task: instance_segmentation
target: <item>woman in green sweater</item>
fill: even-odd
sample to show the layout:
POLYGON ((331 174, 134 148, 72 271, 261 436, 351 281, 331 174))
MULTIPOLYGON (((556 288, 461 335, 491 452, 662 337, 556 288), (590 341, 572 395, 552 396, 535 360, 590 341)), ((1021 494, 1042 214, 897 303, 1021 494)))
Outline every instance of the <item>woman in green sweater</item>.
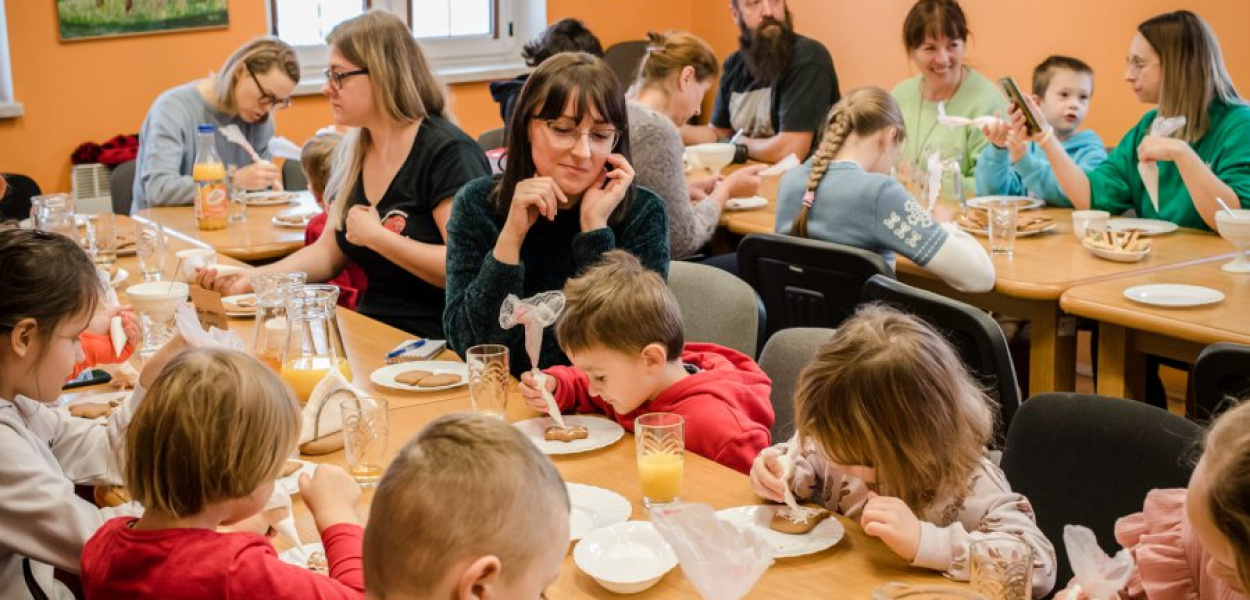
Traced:
MULTIPOLYGON (((509 346, 513 375, 530 370, 522 328, 502 329, 499 308, 510 293, 522 298, 563 287, 566 280, 598 261, 605 252, 619 248, 635 254, 644 265, 666 276, 670 257, 665 205, 658 195, 633 184, 634 172, 630 162, 626 101, 617 78, 602 60, 583 53, 561 53, 547 60, 529 77, 516 103, 514 118, 509 121, 507 165, 501 178, 480 178, 464 186, 456 196, 448 229, 446 304, 444 322, 448 343, 461 355, 472 345, 490 343, 509 346)), ((544 334, 539 367, 569 364, 549 328, 544 334)))
MULTIPOLYGON (((1219 197, 1231 206, 1250 208, 1250 109, 1237 92, 1223 62, 1218 40, 1206 22, 1190 11, 1180 11, 1159 15, 1142 23, 1130 44, 1125 77, 1140 102, 1157 105, 1128 132, 1103 164, 1087 173, 1075 164, 1048 128, 1034 138, 1044 151, 1063 190, 1077 209, 1094 208, 1118 214, 1133 208, 1140 217, 1166 220, 1190 228, 1214 229, 1219 197), (1151 126, 1157 116, 1184 117, 1187 124, 1171 136, 1151 135, 1151 126), (1157 207, 1150 197, 1138 168, 1139 163, 1155 163, 1158 174, 1157 207)), ((1013 110, 1013 123, 1019 133, 1023 128, 1023 115, 1013 110)), ((1030 105, 1035 115, 1042 114, 1036 106, 1030 105)))

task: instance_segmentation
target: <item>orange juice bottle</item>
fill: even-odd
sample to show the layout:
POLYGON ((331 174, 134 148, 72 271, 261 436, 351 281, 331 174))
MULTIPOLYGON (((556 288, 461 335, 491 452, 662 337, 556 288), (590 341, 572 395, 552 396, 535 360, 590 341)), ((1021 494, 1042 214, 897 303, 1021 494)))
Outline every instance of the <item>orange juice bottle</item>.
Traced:
POLYGON ((192 176, 197 189, 194 207, 197 225, 200 230, 217 230, 226 228, 228 212, 228 195, 225 183, 225 167, 216 150, 215 141, 215 126, 208 124, 200 124, 198 129, 196 158, 194 163, 192 176))

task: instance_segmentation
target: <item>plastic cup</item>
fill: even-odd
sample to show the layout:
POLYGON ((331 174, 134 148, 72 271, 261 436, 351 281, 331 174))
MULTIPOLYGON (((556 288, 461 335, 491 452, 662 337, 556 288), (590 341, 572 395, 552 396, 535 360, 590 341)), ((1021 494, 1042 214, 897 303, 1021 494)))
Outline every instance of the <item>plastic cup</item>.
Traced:
POLYGON ((1100 231, 1106 229, 1110 218, 1110 213, 1106 211, 1096 210, 1076 210, 1071 213, 1074 234, 1078 240, 1084 240, 1089 231, 1100 231))
POLYGON ((991 600, 1032 600, 1032 570, 1033 560, 1031 548, 1021 540, 1013 538, 993 538, 972 542, 970 549, 970 581, 972 589, 991 600))
POLYGON ((78 223, 77 231, 79 243, 91 258, 94 264, 107 270, 116 262, 116 254, 117 248, 114 225, 114 215, 110 213, 79 215, 76 219, 78 223))
POLYGON ((1018 204, 1013 200, 999 200, 990 202, 987 207, 989 236, 991 254, 997 256, 1012 257, 1014 250, 1014 242, 1017 234, 1018 204))
POLYGON ((470 347, 466 352, 472 409, 476 413, 504 420, 510 380, 509 353, 507 346, 489 344, 470 347))
POLYGON ((342 401, 340 405, 343 426, 345 454, 349 472, 360 487, 374 487, 378 485, 385 471, 389 426, 388 404, 385 398, 358 397, 354 399, 342 401))
POLYGON ((126 291, 127 299, 139 317, 140 325, 143 336, 143 354, 149 354, 157 350, 171 339, 175 332, 175 309, 186 301, 189 289, 185 283, 177 282, 148 282, 129 287, 126 291))
POLYGON ((662 506, 676 501, 680 494, 684 465, 684 419, 680 415, 669 413, 649 413, 635 419, 636 454, 645 506, 649 507, 662 506))

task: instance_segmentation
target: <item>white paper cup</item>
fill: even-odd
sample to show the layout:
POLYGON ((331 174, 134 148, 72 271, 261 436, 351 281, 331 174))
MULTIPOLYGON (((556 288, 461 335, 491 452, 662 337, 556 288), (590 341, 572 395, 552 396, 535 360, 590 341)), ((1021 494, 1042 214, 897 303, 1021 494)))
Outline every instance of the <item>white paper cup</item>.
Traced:
POLYGON ((1073 232, 1078 240, 1082 240, 1086 237, 1087 231, 1092 230, 1098 231, 1106 229, 1110 216, 1109 212, 1098 210, 1077 210, 1072 212, 1073 232))

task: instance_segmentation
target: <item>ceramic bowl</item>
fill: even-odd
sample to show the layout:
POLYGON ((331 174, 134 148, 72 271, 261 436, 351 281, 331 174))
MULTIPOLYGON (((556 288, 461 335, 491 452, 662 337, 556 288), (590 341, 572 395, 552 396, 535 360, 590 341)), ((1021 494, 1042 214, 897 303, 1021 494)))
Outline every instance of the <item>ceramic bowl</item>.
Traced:
POLYGON ((596 530, 583 537, 574 549, 573 556, 577 566, 610 592, 623 594, 635 593, 648 589, 656 583, 679 562, 676 555, 650 522, 640 521, 629 521, 596 530))

